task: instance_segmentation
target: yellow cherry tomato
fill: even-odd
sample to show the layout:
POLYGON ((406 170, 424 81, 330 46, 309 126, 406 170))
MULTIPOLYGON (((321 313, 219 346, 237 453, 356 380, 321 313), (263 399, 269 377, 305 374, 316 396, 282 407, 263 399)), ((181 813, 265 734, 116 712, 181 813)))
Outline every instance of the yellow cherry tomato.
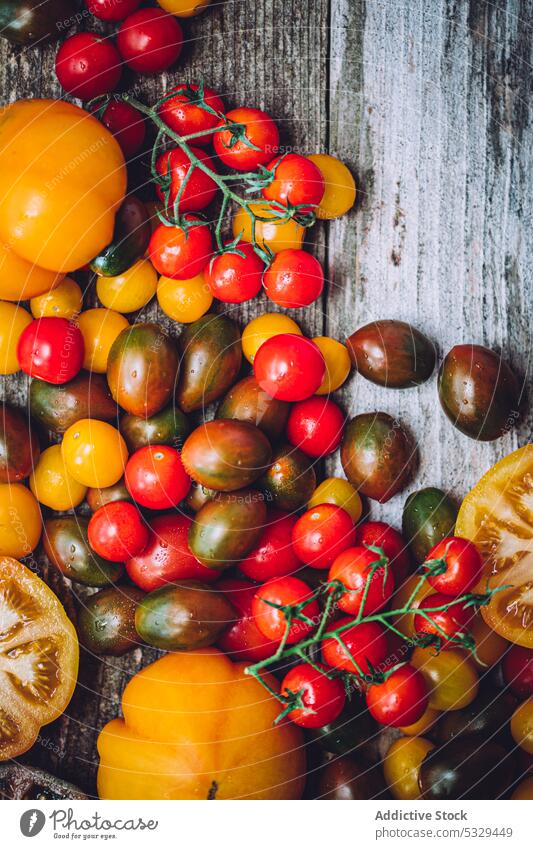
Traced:
POLYGON ((157 0, 159 6, 172 15, 182 18, 187 18, 195 16, 201 13, 211 2, 211 0, 157 0))
POLYGON ((401 727, 399 730, 406 736, 420 736, 427 732, 435 723, 441 715, 442 712, 428 706, 418 721, 408 726, 401 727))
POLYGON ((32 318, 28 312, 20 306, 4 301, 0 301, 0 374, 4 375, 13 374, 20 370, 17 354, 17 346, 19 338, 26 326, 31 323, 32 318))
POLYGON ((428 740, 421 737, 402 737, 393 742, 386 754, 383 767, 385 780, 394 798, 402 800, 414 800, 420 798, 420 791, 418 780, 421 764, 428 752, 435 748, 434 744, 428 740))
MULTIPOLYGON (((276 217, 271 206, 264 203, 250 203, 250 210, 265 220, 256 219, 255 236, 257 244, 262 248, 266 246, 275 254, 286 249, 297 249, 301 248, 305 232, 305 228, 292 219, 284 221, 276 217)), ((232 225, 234 237, 240 237, 243 241, 252 242, 252 225, 251 216, 240 206, 233 219, 232 225)))
POLYGON ((16 558, 27 556, 36 548, 40 538, 42 527, 42 522, 39 504, 30 490, 22 484, 0 484, 0 556, 8 556, 16 558))
POLYGON ((36 467, 29 480, 30 489, 40 503, 53 509, 61 511, 68 510, 77 506, 84 500, 88 488, 75 480, 67 470, 60 445, 52 445, 41 454, 36 467))
POLYGON ((128 456, 126 445, 119 431, 108 423, 93 419, 83 419, 70 426, 64 435, 61 448, 66 467, 71 476, 86 487, 102 488, 114 485, 123 475, 128 456))
POLYGON ((328 394, 340 388, 346 380, 351 370, 351 364, 348 351, 345 345, 338 341, 329 337, 319 336, 321 337, 314 337, 312 341, 317 345, 324 358, 326 366, 325 376, 316 394, 321 395, 328 394))
POLYGON ((422 648, 418 647, 413 653, 411 662, 423 675, 428 686, 429 696, 429 706, 436 710, 459 710, 470 704, 476 697, 479 687, 479 680, 477 670, 467 654, 461 650, 455 649, 445 650, 436 655, 433 647, 422 648))
POLYGON ((213 297, 202 272, 195 277, 185 280, 176 280, 161 276, 157 286, 157 296, 158 302, 163 312, 175 321, 182 323, 190 323, 196 321, 208 311, 213 301, 213 297))
POLYGON ((112 277, 97 277, 97 294, 99 299, 105 307, 120 313, 130 313, 143 308, 155 295, 157 287, 157 274, 150 261, 141 259, 120 275, 112 277))
POLYGON ((318 219, 335 219, 343 215, 354 206, 356 195, 356 186, 354 178, 345 164, 335 157, 327 154, 315 154, 307 157, 318 167, 325 181, 325 191, 316 213, 318 219))
POLYGON ((113 310, 97 308, 82 312, 79 318, 79 327, 84 339, 85 351, 83 366, 87 370, 98 373, 106 373, 108 354, 117 336, 130 324, 124 316, 113 310))
POLYGON ((242 334, 242 347, 245 358, 252 364, 256 353, 264 342, 274 336, 284 333, 290 333, 299 335, 303 335, 301 330, 294 320, 282 313, 266 313, 252 320, 245 328, 242 334))
POLYGON ((512 800, 533 800, 533 775, 523 780, 517 787, 514 791, 511 797, 512 800))
POLYGON ((519 746, 529 754, 533 755, 533 696, 521 703, 516 709, 512 717, 510 726, 512 737, 519 746))
POLYGON ((485 621, 479 612, 469 624, 468 629, 476 644, 476 653, 472 652, 471 657, 474 662, 480 668, 486 668, 494 666, 502 657, 511 644, 508 641, 493 631, 485 621))
POLYGON ((8 301, 20 301, 27 300, 47 292, 54 287, 58 285, 63 278, 64 274, 42 268, 24 259, 9 248, 7 244, 2 243, 0 238, 0 299, 8 301))
POLYGON ((361 499, 357 491, 346 479, 337 477, 329 477, 320 483, 314 491, 311 496, 308 503, 308 508, 312 508, 324 503, 333 504, 342 508, 347 511, 356 524, 360 518, 362 513, 362 504, 361 499))
POLYGON ((34 318, 49 317, 59 317, 66 318, 70 320, 76 317, 82 309, 83 295, 82 291, 78 284, 70 277, 65 277, 60 284, 52 290, 31 299, 30 304, 30 308, 34 318))

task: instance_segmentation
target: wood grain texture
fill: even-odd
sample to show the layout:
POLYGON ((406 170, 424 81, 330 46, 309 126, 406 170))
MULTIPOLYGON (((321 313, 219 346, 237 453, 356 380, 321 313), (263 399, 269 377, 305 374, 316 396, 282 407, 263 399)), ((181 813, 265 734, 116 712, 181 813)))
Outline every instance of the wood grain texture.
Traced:
MULTIPOLYGON (((531 128, 528 117, 533 0, 494 2, 451 0, 226 0, 184 25, 189 39, 178 69, 157 79, 133 80, 137 96, 151 103, 177 81, 203 79, 222 93, 230 107, 244 102, 269 110, 282 128, 283 143, 300 152, 328 151, 348 162, 358 180, 357 207, 345 218, 315 228, 309 238, 327 267, 328 285, 323 301, 295 316, 310 336, 325 332, 340 339, 368 320, 388 317, 409 320, 436 341, 442 354, 462 340, 483 343, 502 351, 527 383, 531 368, 532 282, 527 262, 531 260, 531 128)), ((429 485, 443 486, 459 500, 476 480, 498 458, 531 439, 531 415, 523 414, 517 428, 494 444, 475 443, 455 431, 439 409, 434 379, 419 389, 396 392, 379 388, 354 375, 342 392, 342 401, 351 414, 383 409, 407 424, 419 443, 420 467, 411 489, 429 485)), ((120 694, 129 676, 156 653, 139 649, 123 660, 83 658, 79 687, 65 717, 43 731, 41 740, 25 758, 94 792, 96 732, 119 711, 120 694)), ((54 47, 19 50, 2 42, 0 49, 0 92, 3 103, 21 97, 61 95, 53 70, 54 47)), ((2 379, 3 396, 13 403, 26 404, 26 378, 2 379)), ((406 492, 372 510, 373 517, 399 522, 406 492)), ((38 562, 34 564, 69 604, 79 593, 38 562)), ((242 322, 268 307, 261 299, 231 311, 242 322)), ((141 316, 157 319, 178 336, 179 328, 163 316, 153 302, 141 316)), ((329 471, 340 471, 336 458, 327 463, 329 471)))

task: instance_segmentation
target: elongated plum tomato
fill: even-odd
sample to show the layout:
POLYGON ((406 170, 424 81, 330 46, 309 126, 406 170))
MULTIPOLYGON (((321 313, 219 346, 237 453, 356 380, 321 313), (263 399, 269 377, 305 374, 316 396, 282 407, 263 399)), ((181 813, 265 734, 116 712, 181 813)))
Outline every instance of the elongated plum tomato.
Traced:
POLYGON ((287 716, 296 724, 305 728, 320 728, 335 720, 343 710, 346 699, 346 694, 343 682, 340 678, 333 679, 314 667, 307 663, 302 663, 291 669, 282 681, 281 690, 281 695, 299 695, 304 706, 293 709, 287 716))
MULTIPOLYGON (((212 202, 218 190, 217 184, 211 177, 197 166, 193 166, 189 157, 181 148, 175 147, 160 154, 156 161, 156 169, 158 174, 165 178, 164 183, 156 183, 157 195, 161 201, 166 201, 167 210, 173 210, 175 201, 181 191, 179 199, 179 213, 201 211, 212 202)), ((208 154, 199 148, 191 146, 191 152, 201 161, 208 164, 212 171, 216 169, 208 154)))
POLYGON ((298 403, 293 406, 289 415, 286 433, 289 442, 311 457, 323 457, 335 451, 340 445, 345 418, 339 406, 329 399, 315 396, 298 403))
POLYGON ((356 530, 350 515, 342 508, 332 504, 322 504, 307 511, 297 520, 292 533, 292 540, 295 553, 302 562, 316 569, 328 569, 342 551, 355 545, 356 537, 356 530))
POLYGON ((175 507, 187 494, 190 488, 191 480, 184 468, 179 451, 169 446, 163 445, 148 445, 139 449, 129 458, 125 472, 125 482, 128 490, 136 502, 143 507, 156 510, 161 510, 175 507))
POLYGON ((221 98, 210 88, 204 87, 202 92, 197 84, 183 83, 171 90, 163 103, 159 106, 158 113, 172 131, 182 136, 207 131, 194 139, 194 144, 204 146, 211 142, 214 128, 220 123, 220 114, 213 113, 222 113, 224 108, 221 98), (210 112, 205 106, 209 107, 210 112))
POLYGON ((357 541, 359 545, 381 547, 389 560, 389 564, 393 572, 396 587, 399 587, 406 577, 410 569, 410 560, 408 547, 400 533, 390 525, 384 522, 372 521, 361 524, 357 530, 357 541))
POLYGON ((442 639, 442 649, 456 646, 452 640, 459 635, 467 632, 469 623, 473 620, 475 613, 473 607, 467 608, 463 602, 454 603, 448 596, 441 593, 436 593, 420 601, 418 610, 424 610, 424 615, 417 613, 414 620, 415 631, 419 634, 426 634, 438 636, 442 639), (435 608, 442 607, 447 604, 447 609, 439 610, 428 610, 428 608, 435 608))
POLYGON ((446 568, 441 574, 428 575, 427 580, 437 592, 450 596, 457 597, 471 591, 479 579, 483 566, 481 557, 475 545, 467 540, 459 537, 446 537, 430 550, 426 558, 426 564, 430 567, 431 561, 442 560, 446 568))
MULTIPOLYGON (((312 599, 312 590, 306 583, 297 578, 288 576, 269 580, 257 590, 252 603, 252 610, 257 626, 263 634, 273 640, 280 641, 284 636, 287 625, 287 621, 284 611, 278 607, 271 606, 272 604, 284 606, 298 605, 310 598, 309 604, 304 604, 299 614, 317 622, 319 607, 316 599, 312 599)), ((316 625, 299 619, 295 615, 289 630, 287 638, 287 644, 294 644, 304 639, 315 629, 316 625)))
POLYGON ((424 713, 428 705, 428 692, 426 683, 421 673, 409 664, 405 664, 392 672, 383 683, 373 684, 368 688, 366 696, 367 706, 372 717, 381 724, 394 727, 409 725, 417 722, 424 713))
POLYGON ((17 347, 17 356, 21 369, 30 376, 54 384, 63 384, 73 379, 81 369, 85 352, 83 336, 79 328, 67 319, 52 317, 33 320, 20 335, 17 347))
POLYGON ((205 279, 213 296, 224 303, 241 303, 255 297, 261 289, 264 264, 249 243, 239 242, 236 246, 215 257, 205 271, 205 279))
POLYGON ((366 622, 350 625, 354 621, 350 616, 334 622, 327 630, 345 628, 339 633, 344 647, 333 637, 328 637, 322 641, 322 655, 325 663, 329 666, 356 674, 370 674, 371 669, 379 668, 387 658, 389 653, 389 645, 384 628, 378 622, 366 622))
POLYGON ((306 251, 298 249, 288 249, 281 251, 274 256, 264 275, 264 285, 267 296, 275 303, 285 308, 297 308, 306 306, 314 302, 322 292, 324 284, 324 276, 322 267, 318 260, 306 251))
POLYGON ((258 544, 239 565, 240 571, 254 581, 263 582, 273 578, 291 574, 301 568, 301 564, 292 547, 292 532, 297 520, 295 516, 282 511, 272 510, 269 514, 258 544))
POLYGON ((88 537, 91 548, 102 557, 113 562, 124 562, 142 551, 148 541, 149 531, 136 507, 131 503, 124 501, 116 501, 103 506, 94 513, 89 522, 88 529, 88 537))
POLYGON ((223 594, 237 611, 238 617, 217 642, 217 646, 229 655, 235 660, 251 662, 257 662, 272 656, 278 647, 278 642, 268 639, 258 628, 252 613, 252 602, 258 586, 250 582, 229 577, 218 582, 216 586, 217 591, 223 594))
POLYGON ((122 63, 119 53, 111 41, 102 38, 92 33, 82 32, 71 36, 64 41, 57 52, 55 62, 55 69, 58 80, 65 91, 83 100, 89 100, 95 97, 109 93, 115 89, 121 77, 122 63))
MULTIPOLYGON (((111 99, 100 116, 100 120, 113 135, 119 144, 126 159, 130 159, 142 148, 145 136, 145 122, 142 114, 130 104, 124 101, 111 99)), ((104 1, 110 6, 115 6, 108 0, 104 1)))
POLYGON ((266 165, 277 151, 279 144, 279 134, 276 124, 268 114, 256 108, 243 107, 228 111, 225 117, 219 121, 219 126, 229 123, 236 125, 232 128, 218 130, 213 137, 213 141, 215 152, 224 164, 237 171, 253 171, 261 165, 266 165), (244 141, 240 134, 244 134, 247 141, 244 141))
POLYGON ((533 650, 517 645, 513 645, 504 656, 502 666, 504 680, 514 694, 520 698, 529 698, 533 696, 533 650))
POLYGON ((181 26, 176 18, 166 13, 162 9, 144 8, 136 11, 127 17, 120 27, 117 38, 118 49, 123 59, 130 68, 138 73, 149 74, 161 73, 175 63, 180 55, 183 43, 183 32, 181 26))
POLYGON ((380 559, 380 555, 363 546, 355 546, 343 551, 333 562, 328 577, 328 581, 339 581, 345 586, 347 591, 338 601, 339 608, 347 613, 354 615, 359 614, 365 590, 368 587, 364 605, 364 615, 370 615, 380 610, 389 602, 394 590, 394 580, 392 571, 387 565, 375 566, 380 559))
POLYGON ((142 0, 85 0, 86 7, 92 15, 102 21, 114 22, 123 20, 137 9, 141 4, 142 0))
POLYGON ((321 384, 325 371, 325 362, 317 346, 308 338, 290 333, 283 333, 266 340, 256 353, 253 364, 255 377, 262 389, 272 397, 287 401, 300 401, 310 397, 321 384))
POLYGON ((213 251, 213 244, 211 232, 208 226, 195 216, 187 215, 186 220, 191 223, 186 232, 181 226, 168 227, 162 223, 154 230, 148 248, 150 259, 153 265, 162 276, 173 279, 188 280, 200 274, 210 259, 213 251))
POLYGON ((270 202, 276 202, 287 207, 297 207, 300 213, 308 213, 318 206, 323 196, 325 186, 324 179, 318 167, 307 157, 292 153, 288 153, 270 162, 266 168, 273 173, 273 181, 262 190, 263 197, 270 202))

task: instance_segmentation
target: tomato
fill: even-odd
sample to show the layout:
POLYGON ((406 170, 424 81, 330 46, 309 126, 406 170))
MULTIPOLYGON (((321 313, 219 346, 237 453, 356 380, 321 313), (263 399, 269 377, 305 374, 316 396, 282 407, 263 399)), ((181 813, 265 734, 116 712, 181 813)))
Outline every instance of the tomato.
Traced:
MULTIPOLYGON (((178 209, 179 213, 201 211, 215 199, 218 189, 214 179, 197 166, 192 166, 189 156, 179 147, 175 147, 160 154, 156 161, 156 171, 165 179, 161 182, 156 183, 156 191, 159 199, 166 202, 167 211, 173 212, 176 199, 180 193, 178 209)), ((203 163, 208 165, 211 170, 216 170, 208 154, 199 148, 191 146, 191 152, 203 163)))
POLYGON ((339 608, 345 612, 354 615, 359 614, 365 589, 368 586, 364 607, 364 615, 370 615, 382 609, 389 602, 394 590, 394 579, 393 574, 389 566, 380 566, 375 569, 370 580, 373 566, 379 561, 380 556, 376 553, 363 546, 355 546, 347 549, 337 556, 332 565, 328 575, 328 581, 338 580, 349 590, 337 600, 339 608))
POLYGON ((140 259, 124 272, 115 276, 97 277, 97 294, 99 299, 104 306, 119 313, 130 313, 141 309, 148 304, 157 291, 157 275, 154 268, 148 260, 140 259))
POLYGON ((44 317, 57 317, 72 320, 78 315, 82 308, 83 293, 77 283, 69 277, 65 277, 58 285, 49 291, 35 297, 30 300, 30 307, 32 314, 36 319, 44 317))
MULTIPOLYGON (((403 580, 395 573, 395 584, 397 588, 391 603, 391 609, 398 610, 406 607, 409 601, 409 610, 415 610, 423 599, 435 593, 430 584, 421 576, 417 573, 410 575, 403 580)), ((393 617, 392 624, 406 636, 410 638, 415 636, 414 619, 415 614, 411 612, 397 615, 393 617)))
POLYGON ((28 312, 23 308, 17 305, 0 300, 0 374, 4 375, 13 374, 19 371, 20 366, 17 354, 17 348, 19 340, 24 330, 32 323, 32 319, 28 312))
POLYGON ((32 425, 20 410, 0 402, 0 483, 18 483, 28 477, 36 465, 39 458, 40 450, 39 441, 32 425))
POLYGON ((349 374, 352 366, 348 352, 348 348, 340 342, 327 336, 314 336, 313 341, 324 358, 326 365, 326 372, 323 380, 316 392, 317 395, 328 395, 341 387, 349 374))
POLYGON ((533 698, 529 698, 520 704, 515 711, 512 717, 510 726, 513 739, 528 754, 533 755, 533 698))
POLYGON ((279 643, 269 639, 262 634, 255 622, 252 611, 252 603, 257 587, 252 583, 238 579, 227 578, 217 582, 216 589, 226 597, 236 610, 238 617, 234 623, 218 640, 217 646, 229 655, 235 660, 251 662, 256 662, 271 657, 275 652, 279 643))
POLYGON ((141 4, 142 0, 84 0, 88 10, 92 15, 100 20, 111 22, 121 21, 137 9, 141 4))
POLYGON ((145 74, 155 74, 166 70, 176 62, 181 53, 183 42, 183 32, 181 26, 177 20, 160 9, 144 8, 134 12, 125 19, 118 32, 117 43, 119 52, 126 64, 134 71, 145 74))
POLYGON ((234 248, 228 249, 214 258, 206 269, 205 278, 213 296, 224 303, 241 303, 255 297, 261 289, 264 264, 251 245, 245 242, 239 242, 234 248))
MULTIPOLYGON (((143 146, 146 131, 144 117, 139 111, 130 104, 124 101, 111 99, 99 118, 106 128, 112 133, 119 145, 126 159, 131 159, 140 151, 143 146)), ((108 0, 102 0, 112 6, 108 0)))
POLYGON ((47 293, 62 281, 64 274, 45 269, 24 259, 13 251, 7 243, 3 242, 0 235, 0 266, 2 273, 0 280, 0 300, 19 302, 47 293))
POLYGON ((252 364, 258 350, 264 342, 274 336, 284 333, 302 335, 302 332, 294 320, 286 315, 278 313, 266 313, 255 318, 247 324, 242 334, 242 347, 245 358, 252 364))
POLYGON ((533 777, 529 777, 524 779, 516 788, 511 796, 511 800, 533 800, 533 777))
POLYGON ((319 350, 310 339, 291 333, 283 333, 267 339, 258 351, 254 359, 254 374, 261 388, 271 397, 287 401, 301 401, 313 395, 323 379, 325 364, 319 350))
POLYGON ((406 726, 401 726, 400 729, 402 733, 408 736, 419 736, 430 730, 441 716, 441 712, 428 706, 423 714, 416 722, 406 726))
POLYGON ((431 566, 430 561, 443 560, 446 569, 442 574, 430 575, 426 578, 436 591, 448 596, 458 597, 471 591, 479 579, 483 566, 481 558, 476 546, 467 540, 457 537, 446 537, 430 550, 426 558, 426 563, 431 566))
POLYGON ((128 454, 126 445, 119 431, 106 422, 92 419, 81 419, 70 426, 65 432, 61 446, 67 469, 76 480, 88 487, 99 488, 111 486, 123 476, 128 454))
POLYGON ((211 3, 211 0, 158 0, 158 4, 169 13, 178 17, 187 18, 195 16, 204 11, 207 6, 211 3))
POLYGON ((125 501, 115 501, 98 509, 90 519, 88 529, 88 537, 91 548, 102 557, 113 562, 124 562, 140 553, 148 542, 149 532, 139 512, 133 504, 125 501))
POLYGON ((67 470, 60 445, 52 445, 41 454, 29 481, 30 489, 40 503, 57 511, 65 511, 76 507, 84 500, 87 490, 85 486, 74 479, 67 470))
POLYGON ((82 334, 75 324, 63 318, 44 317, 31 322, 24 330, 20 336, 17 347, 17 355, 21 369, 30 376, 54 384, 63 384, 73 379, 79 372, 83 364, 85 347, 82 334))
POLYGON ((369 712, 375 720, 383 725, 397 727, 414 723, 423 715, 428 705, 428 692, 426 683, 421 673, 408 663, 394 670, 387 676, 384 682, 370 685, 366 694, 366 699, 369 712))
POLYGON ((118 312, 108 309, 95 308, 82 312, 78 320, 78 325, 83 337, 85 353, 83 363, 84 368, 94 373, 105 373, 107 369, 108 357, 112 346, 116 339, 123 330, 129 326, 128 320, 118 312))
POLYGON ((233 236, 247 242, 252 242, 253 227, 252 223, 255 218, 255 239, 258 246, 275 254, 286 249, 297 249, 301 248, 305 232, 305 228, 292 218, 287 218, 267 203, 250 203, 246 209, 241 206, 236 211, 232 224, 233 236))
POLYGON ((473 661, 477 667, 486 669, 497 664, 510 646, 509 642, 500 636, 487 625, 480 612, 477 612, 469 625, 469 632, 475 642, 475 654, 473 651, 471 656, 473 661))
MULTIPOLYGON (((395 584, 398 588, 410 570, 410 560, 408 547, 400 533, 391 526, 383 522, 364 522, 357 530, 357 540, 360 545, 377 547, 382 548, 387 556, 395 578, 395 584)), ((417 576, 417 581, 420 581, 420 576, 417 576)))
POLYGON ((301 663, 290 670, 283 680, 280 691, 282 695, 292 695, 300 697, 303 707, 296 707, 287 715, 294 723, 304 728, 313 729, 320 728, 335 720, 341 713, 344 707, 346 699, 345 686, 340 678, 330 678, 308 663, 301 663))
POLYGON ((429 707, 438 710, 459 710, 469 705, 476 697, 479 687, 479 679, 475 666, 464 651, 452 649, 435 654, 435 650, 432 646, 425 648, 416 648, 411 658, 411 662, 422 674, 425 678, 429 694, 429 707))
POLYGON ((211 583, 219 577, 218 572, 201 564, 192 553, 188 544, 188 533, 193 520, 189 517, 175 513, 158 515, 150 519, 148 542, 142 551, 126 562, 126 570, 131 580, 144 591, 151 592, 168 583, 191 579, 196 579, 205 583, 211 583))
POLYGON ((466 607, 464 603, 450 603, 450 597, 440 593, 436 593, 422 600, 418 606, 419 611, 425 610, 425 615, 416 613, 414 623, 415 631, 419 634, 428 634, 440 637, 442 649, 455 645, 453 639, 467 632, 468 625, 475 613, 474 609, 466 607), (441 607, 448 604, 447 609, 439 610, 429 610, 433 608, 441 607))
POLYGON ((59 82, 66 92, 83 100, 89 100, 95 97, 112 92, 117 86, 121 76, 122 68, 121 58, 113 43, 92 33, 81 32, 68 37, 60 46, 55 57, 55 70, 59 82))
POLYGON ((234 123, 235 127, 216 131, 213 137, 214 151, 225 165, 237 171, 254 171, 261 165, 266 165, 277 151, 279 144, 279 134, 276 124, 268 114, 258 109, 246 107, 242 107, 228 111, 225 117, 219 121, 219 126, 234 123), (239 136, 244 133, 246 141, 239 136))
POLYGON ((208 144, 212 141, 213 130, 219 123, 224 107, 222 100, 212 89, 194 84, 182 83, 169 91, 158 109, 158 114, 171 130, 181 136, 199 133, 202 134, 194 138, 194 144, 203 146, 208 144), (204 104, 208 106, 210 111, 204 108, 204 104))
POLYGON ((356 187, 354 179, 347 166, 335 157, 327 154, 314 154, 307 158, 315 164, 321 173, 325 184, 324 193, 315 212, 318 219, 334 219, 343 215, 353 207, 356 197, 356 187))
POLYGON ((22 484, 0 484, 0 557, 6 556, 18 558, 27 556, 35 549, 40 539, 42 527, 41 512, 37 500, 29 489, 22 484))
POLYGON ((324 282, 324 277, 322 267, 318 260, 306 251, 297 249, 283 250, 276 254, 264 274, 264 285, 267 296, 276 304, 285 308, 296 308, 306 306, 314 302, 322 293, 324 282))
POLYGON ((502 666, 504 680, 514 694, 520 698, 528 698, 533 696, 533 650, 520 646, 512 646, 504 656, 502 666))
POLYGON ((287 629, 287 619, 283 610, 272 605, 292 606, 301 604, 308 599, 312 599, 300 609, 299 614, 315 621, 310 622, 302 621, 295 616, 290 626, 286 640, 287 644, 294 644, 306 638, 315 628, 318 621, 319 607, 316 599, 311 598, 313 592, 307 584, 299 579, 289 576, 270 579, 256 591, 252 604, 252 611, 259 630, 270 639, 277 641, 282 640, 287 629))
POLYGON ((270 162, 266 168, 273 174, 272 182, 262 190, 263 197, 268 201, 278 203, 291 209, 298 208, 298 212, 305 213, 312 212, 322 199, 325 186, 323 177, 319 169, 309 158, 293 153, 288 153, 270 162))
POLYGON ((175 321, 182 323, 192 323, 203 316, 209 309, 213 301, 213 296, 203 273, 202 272, 188 280, 175 280, 162 276, 159 279, 157 287, 157 298, 159 305, 164 313, 175 321))
POLYGON ((394 798, 401 800, 415 800, 420 799, 420 790, 418 781, 421 763, 427 754, 436 747, 432 742, 421 737, 403 737, 394 741, 388 750, 383 765, 385 779, 394 798))
MULTIPOLYGON (((356 674, 367 674, 383 665, 389 653, 389 646, 385 630, 378 622, 365 622, 345 628, 339 635, 344 645, 340 644, 336 638, 328 637, 322 641, 322 657, 329 666, 356 674)), ((331 626, 331 630, 346 626, 353 621, 351 617, 339 619, 331 626)))
POLYGON ((186 215, 186 219, 189 223, 187 232, 180 226, 168 227, 162 223, 153 231, 149 246, 149 254, 153 265, 160 274, 171 279, 187 280, 199 275, 210 260, 213 250, 213 242, 211 232, 208 225, 202 222, 196 216, 186 215))
POLYGON ((292 547, 292 532, 297 520, 295 516, 282 511, 272 510, 269 514, 258 544, 239 564, 240 571, 254 581, 263 582, 273 578, 289 575, 301 568, 301 564, 292 547))
POLYGON ((139 449, 129 458, 125 472, 125 482, 128 490, 136 502, 143 507, 159 510, 175 507, 187 494, 190 488, 191 480, 184 468, 179 451, 169 446, 161 445, 148 445, 139 449))
POLYGON ((323 457, 335 451, 340 445, 345 418, 339 406, 329 399, 314 396, 294 405, 289 415, 286 433, 289 442, 311 457, 323 457))
POLYGON ((333 504, 347 511, 355 524, 360 519, 362 512, 362 503, 358 493, 352 485, 346 480, 342 478, 331 477, 326 479, 317 486, 307 504, 308 508, 312 508, 325 503, 333 504))
POLYGON ((330 504, 322 504, 305 512, 297 521, 293 529, 292 542, 294 550, 301 562, 317 569, 328 569, 341 552, 355 544, 356 536, 356 529, 350 516, 343 508, 330 504))

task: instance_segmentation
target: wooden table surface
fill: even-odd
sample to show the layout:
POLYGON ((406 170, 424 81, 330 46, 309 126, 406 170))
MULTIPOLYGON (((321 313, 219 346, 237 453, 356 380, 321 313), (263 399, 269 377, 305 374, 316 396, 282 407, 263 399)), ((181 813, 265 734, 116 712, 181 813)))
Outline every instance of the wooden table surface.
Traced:
MULTIPOLYGON (((359 192, 356 207, 348 216, 310 231, 310 242, 327 269, 327 288, 321 302, 295 316, 309 335, 327 334, 342 340, 357 327, 379 317, 408 320, 436 341, 441 355, 458 342, 482 343, 502 352, 527 386, 531 365, 532 295, 530 263, 532 231, 531 126, 528 118, 533 0, 229 0, 225 0, 185 25, 188 41, 177 70, 154 79, 133 80, 138 97, 152 103, 174 83, 202 79, 223 94, 227 105, 255 105, 272 113, 282 130, 283 144, 301 153, 328 151, 346 161, 356 177, 359 192)), ((532 438, 531 404, 524 399, 525 411, 516 428, 494 444, 475 443, 454 429, 440 410, 434 378, 419 389, 394 392, 353 376, 339 394, 349 414, 383 409, 407 424, 419 444, 420 468, 410 488, 383 506, 371 505, 372 517, 398 523, 407 493, 426 485, 440 486, 459 499, 495 461, 532 438)), ((77 693, 63 718, 45 729, 26 759, 93 792, 96 766, 95 737, 104 722, 118 714, 121 692, 130 675, 154 655, 139 649, 122 659, 83 659, 77 693)), ((61 96, 53 69, 55 47, 18 49, 0 42, 0 94, 3 102, 25 97, 61 96)), ((17 376, 2 380, 6 401, 25 404, 26 378, 17 376)), ((232 311, 243 323, 269 307, 262 297, 232 311)), ((43 574, 66 601, 75 593, 43 564, 43 574)), ((156 316, 178 336, 180 327, 161 316, 153 304, 141 312, 143 318, 156 316)), ((340 472, 337 456, 328 462, 328 472, 340 472)), ((90 15, 81 26, 91 29, 90 15)))

